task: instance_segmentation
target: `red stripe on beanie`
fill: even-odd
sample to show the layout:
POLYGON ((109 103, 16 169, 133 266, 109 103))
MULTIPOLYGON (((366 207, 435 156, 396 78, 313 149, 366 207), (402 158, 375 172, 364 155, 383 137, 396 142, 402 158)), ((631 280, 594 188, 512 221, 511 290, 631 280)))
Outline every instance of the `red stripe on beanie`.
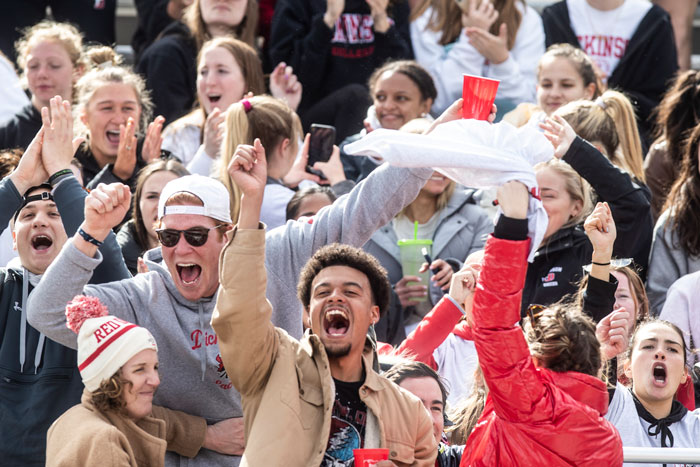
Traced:
POLYGON ((101 345, 83 362, 79 366, 79 371, 81 371, 97 358, 113 341, 122 335, 127 331, 138 326, 130 323, 129 325, 120 330, 109 338, 101 345))

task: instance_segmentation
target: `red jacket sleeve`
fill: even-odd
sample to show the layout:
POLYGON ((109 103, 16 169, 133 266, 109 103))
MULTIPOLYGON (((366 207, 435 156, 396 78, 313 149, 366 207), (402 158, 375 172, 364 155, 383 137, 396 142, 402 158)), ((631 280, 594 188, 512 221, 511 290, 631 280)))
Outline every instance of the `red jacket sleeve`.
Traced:
POLYGON ((436 371, 438 367, 433 357, 434 350, 443 343, 463 315, 461 309, 457 306, 447 297, 445 295, 421 321, 416 328, 396 349, 396 354, 410 356, 416 360, 425 363, 436 371))
POLYGON ((547 406, 544 386, 538 375, 530 354, 525 338, 519 325, 521 296, 527 269, 526 259, 529 248, 529 240, 521 241, 503 240, 490 236, 486 244, 483 265, 475 292, 473 312, 474 328, 474 341, 486 382, 489 388, 495 411, 499 417, 511 421, 533 421, 550 417, 553 408, 547 406))

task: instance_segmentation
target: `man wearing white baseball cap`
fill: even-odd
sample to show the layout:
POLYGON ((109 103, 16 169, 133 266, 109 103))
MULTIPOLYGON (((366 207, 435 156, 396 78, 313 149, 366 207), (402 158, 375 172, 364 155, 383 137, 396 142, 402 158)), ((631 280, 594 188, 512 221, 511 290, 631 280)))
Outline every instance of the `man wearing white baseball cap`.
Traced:
MULTIPOLYGON (((225 232, 231 228, 229 196, 224 186, 214 179, 197 175, 190 175, 173 180, 164 187, 159 201, 157 234, 162 248, 148 251, 145 258, 149 271, 129 279, 97 286, 87 285, 93 270, 103 260, 96 248, 115 224, 119 224, 129 206, 130 195, 128 187, 120 184, 101 185, 90 193, 85 203, 85 220, 79 234, 70 239, 44 277, 46 285, 29 304, 29 321, 37 324, 48 336, 69 347, 77 348, 76 336, 66 328, 62 309, 73 296, 81 294, 98 297, 114 316, 149 329, 159 344, 161 387, 153 399, 155 404, 204 418, 211 424, 235 417, 223 424, 234 424, 235 436, 228 436, 229 449, 219 449, 235 454, 242 453, 244 445, 240 395, 233 387, 221 362, 216 336, 210 324, 218 286, 218 269, 219 255, 226 241, 225 232)), ((220 454, 203 448, 187 465, 238 465, 240 457, 220 454)), ((167 452, 165 465, 180 465, 181 459, 176 453, 167 452)), ((221 425, 228 430, 232 430, 231 425, 221 425)))

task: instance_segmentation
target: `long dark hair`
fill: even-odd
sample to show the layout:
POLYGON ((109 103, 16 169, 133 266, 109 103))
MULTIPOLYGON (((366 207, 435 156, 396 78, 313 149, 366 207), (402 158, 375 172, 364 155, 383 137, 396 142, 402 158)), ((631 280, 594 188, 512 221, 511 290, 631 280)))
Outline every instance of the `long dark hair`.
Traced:
POLYGON ((700 214, 700 177, 698 155, 698 151, 700 143, 700 124, 694 128, 685 146, 682 165, 679 178, 674 182, 663 210, 671 209, 670 216, 664 228, 671 228, 674 233, 673 240, 673 246, 682 248, 688 254, 695 257, 700 256, 700 214))
POLYGON ((678 75, 672 85, 666 92, 660 104, 656 109, 656 129, 657 137, 661 137, 666 143, 666 151, 674 166, 678 166, 682 163, 684 146, 690 133, 700 121, 700 71, 688 70, 678 75))

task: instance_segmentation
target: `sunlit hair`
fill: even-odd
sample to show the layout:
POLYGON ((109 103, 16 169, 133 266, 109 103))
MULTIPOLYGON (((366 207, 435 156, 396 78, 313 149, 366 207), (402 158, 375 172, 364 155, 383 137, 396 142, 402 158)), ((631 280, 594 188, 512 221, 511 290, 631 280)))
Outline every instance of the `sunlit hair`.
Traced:
POLYGON ((699 159, 700 139, 700 125, 697 125, 691 134, 685 147, 682 166, 678 177, 672 187, 664 205, 664 210, 671 209, 671 215, 664 228, 671 228, 674 234, 672 238, 674 247, 683 249, 687 255, 695 257, 700 256, 700 215, 700 169, 699 159))
POLYGON ((600 344, 596 336, 596 327, 591 318, 581 312, 579 307, 561 304, 554 304, 541 312, 534 325, 528 319, 524 319, 524 332, 529 345, 531 355, 538 360, 541 366, 556 372, 574 371, 598 377, 602 362, 600 350, 600 344))
POLYGON ((676 167, 680 166, 683 160, 683 154, 687 140, 693 130, 700 122, 700 71, 690 70, 678 74, 670 88, 666 92, 662 100, 655 110, 657 136, 662 138, 666 143, 666 151, 672 163, 676 167))
POLYGON ((638 334, 641 330, 650 325, 657 324, 663 325, 668 327, 678 334, 683 350, 683 359, 684 365, 687 360, 687 355, 690 350, 694 351, 694 349, 688 349, 685 342, 684 333, 677 325, 668 321, 655 318, 650 318, 640 323, 630 337, 628 349, 626 353, 626 358, 631 361, 635 344, 637 341, 638 334))
POLYGON ((18 166, 20 159, 24 152, 24 149, 18 148, 10 149, 0 150, 0 180, 8 176, 18 166))
POLYGON ((413 60, 395 60, 387 62, 373 72, 369 79, 368 84, 371 94, 374 94, 376 85, 381 76, 386 72, 403 74, 413 82, 419 90, 422 102, 430 98, 434 102, 437 96, 437 91, 433 80, 429 72, 422 66, 413 60))
MULTIPOLYGON (((462 11, 454 0, 423 0, 413 11, 410 16, 410 22, 422 15, 428 7, 432 7, 433 12, 427 26, 428 30, 442 33, 439 43, 445 45, 455 42, 462 31, 461 17, 462 11)), ((492 34, 498 35, 501 24, 506 23, 507 27, 507 47, 509 51, 513 48, 516 36, 522 20, 522 14, 515 5, 520 2, 524 10, 526 5, 524 0, 491 0, 495 9, 499 13, 498 18, 488 31, 492 34)), ((480 0, 467 0, 467 2, 472 1, 480 0)))
POLYGON ((266 151, 266 155, 269 163, 274 160, 273 155, 274 149, 285 139, 289 139, 293 152, 296 152, 298 142, 302 136, 302 128, 298 115, 283 102, 270 96, 255 96, 244 100, 250 106, 248 111, 242 102, 231 105, 227 111, 225 125, 226 129, 223 140, 221 158, 219 171, 220 177, 231 195, 231 213, 232 219, 237 219, 241 195, 239 189, 231 179, 228 173, 228 166, 238 145, 253 145, 255 139, 259 138, 266 151))
POLYGON ((61 23, 45 20, 25 29, 21 37, 15 44, 15 49, 17 53, 17 62, 21 72, 21 78, 24 86, 26 87, 26 69, 27 57, 34 45, 46 41, 59 43, 67 53, 74 68, 80 68, 84 67, 83 54, 83 37, 76 27, 68 23, 61 23))
POLYGON ((592 98, 594 99, 600 96, 603 88, 600 78, 596 71, 593 61, 583 50, 568 43, 554 44, 549 47, 538 63, 537 71, 538 81, 541 70, 543 61, 548 58, 563 58, 568 60, 573 66, 582 80, 584 87, 588 87, 590 84, 594 84, 594 90, 592 98))
MULTIPOLYGON (((255 41, 257 30, 259 15, 258 2, 253 0, 247 0, 246 10, 243 18, 240 24, 235 27, 231 31, 235 37, 241 40, 251 46, 256 46, 255 41)), ((201 12, 201 0, 194 0, 193 4, 186 8, 183 17, 183 22, 188 26, 195 41, 198 49, 208 40, 212 38, 202 17, 201 12)))
POLYGON ((644 182, 643 157, 640 137, 637 126, 633 107, 628 98, 618 91, 608 90, 594 101, 580 100, 570 102, 558 109, 555 113, 566 119, 578 136, 590 142, 599 142, 603 145, 604 153, 614 165, 626 171, 640 181, 644 182))
POLYGON ((453 424, 444 431, 449 434, 452 445, 464 445, 477 423, 483 412, 488 391, 480 365, 479 364, 474 372, 474 379, 471 392, 468 397, 460 400, 454 409, 450 409, 448 415, 453 424))
POLYGON ((137 178, 135 192, 132 198, 132 218, 134 222, 134 228, 136 241, 142 249, 147 249, 149 245, 149 236, 144 221, 140 205, 140 200, 143 193, 145 183, 152 175, 158 172, 165 171, 171 172, 179 177, 189 175, 189 171, 179 162, 173 159, 163 160, 165 159, 158 159, 144 166, 139 172, 137 178))
POLYGON ((144 132, 152 118, 153 106, 143 78, 127 67, 120 65, 122 58, 112 48, 104 46, 94 46, 85 51, 87 63, 92 68, 80 78, 76 85, 76 93, 75 97, 76 107, 73 113, 75 118, 75 125, 79 131, 84 133, 89 131, 82 122, 80 116, 85 110, 97 90, 104 86, 112 84, 124 84, 130 86, 134 91, 141 113, 138 129, 144 132))
POLYGON ((560 228, 565 228, 580 224, 589 215, 593 208, 593 203, 591 197, 591 189, 588 183, 567 163, 559 159, 553 158, 548 161, 539 163, 534 166, 535 173, 548 168, 556 172, 565 181, 565 188, 571 199, 580 201, 582 205, 581 210, 578 215, 572 217, 560 228))

